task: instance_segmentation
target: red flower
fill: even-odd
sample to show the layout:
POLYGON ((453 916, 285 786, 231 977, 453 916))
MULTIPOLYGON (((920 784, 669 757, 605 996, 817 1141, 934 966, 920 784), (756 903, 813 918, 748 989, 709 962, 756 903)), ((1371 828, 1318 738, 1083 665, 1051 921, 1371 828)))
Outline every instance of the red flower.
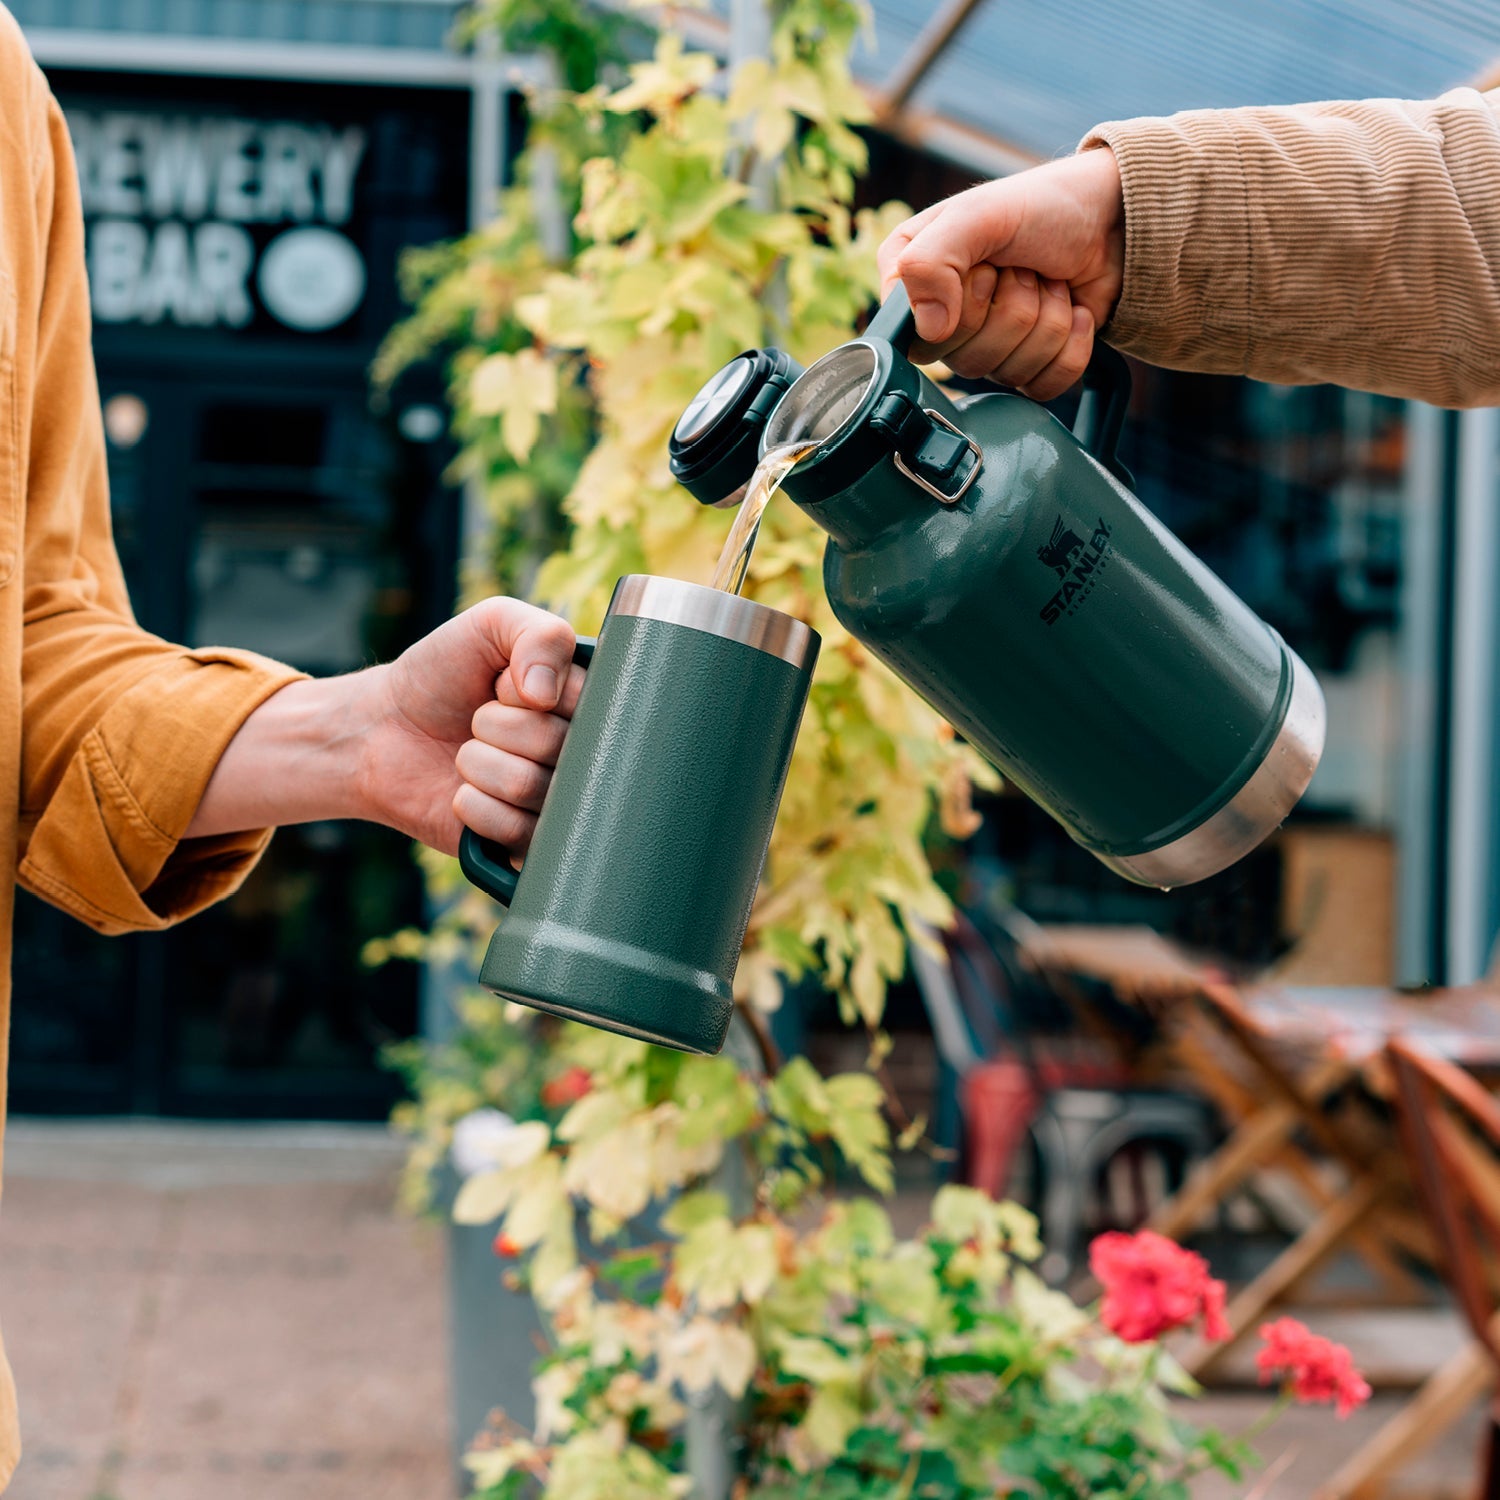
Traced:
POLYGON ((1371 1397, 1371 1388, 1355 1367, 1349 1349, 1313 1333, 1299 1321, 1286 1317, 1260 1327, 1259 1335, 1266 1345, 1259 1351, 1256 1362, 1263 1384, 1280 1375, 1297 1401, 1306 1404, 1332 1402, 1340 1419, 1345 1417, 1371 1397))
POLYGON ((522 1247, 503 1230, 495 1236, 492 1247, 494 1253, 498 1256, 509 1259, 517 1257, 521 1252, 522 1247))
POLYGON ((592 1087, 592 1076, 588 1069, 574 1065, 561 1074, 543 1084, 541 1091, 541 1101, 547 1108, 557 1108, 572 1104, 590 1092, 592 1087))
POLYGON ((1224 1283, 1211 1278, 1206 1260, 1152 1231, 1142 1231, 1132 1236, 1111 1231, 1096 1238, 1090 1248, 1090 1270, 1105 1290, 1099 1317, 1104 1325, 1127 1343, 1147 1342, 1202 1318, 1204 1336, 1212 1340, 1226 1340, 1232 1333, 1224 1317, 1226 1294, 1224 1283))

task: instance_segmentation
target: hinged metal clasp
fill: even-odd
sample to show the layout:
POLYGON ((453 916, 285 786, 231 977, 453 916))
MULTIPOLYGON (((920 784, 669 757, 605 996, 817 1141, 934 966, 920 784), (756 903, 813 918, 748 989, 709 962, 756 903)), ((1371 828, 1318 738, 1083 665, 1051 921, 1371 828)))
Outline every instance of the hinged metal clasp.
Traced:
POLYGON ((978 476, 983 464, 982 451, 977 443, 938 411, 919 406, 905 392, 891 391, 881 400, 870 420, 870 426, 891 445, 896 466, 902 474, 942 504, 951 506, 963 498, 978 476), (959 476, 966 455, 972 460, 955 489, 945 490, 940 482, 959 476))

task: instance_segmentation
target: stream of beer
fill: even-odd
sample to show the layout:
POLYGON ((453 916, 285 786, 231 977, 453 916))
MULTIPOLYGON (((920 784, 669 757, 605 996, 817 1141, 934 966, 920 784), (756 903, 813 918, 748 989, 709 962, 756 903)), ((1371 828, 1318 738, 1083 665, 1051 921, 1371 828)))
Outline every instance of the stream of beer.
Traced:
POLYGON ((766 506, 771 497, 798 463, 819 445, 819 440, 804 440, 779 445, 769 450, 760 461, 748 485, 731 530, 716 565, 711 581, 712 588, 736 594, 742 591, 766 506))

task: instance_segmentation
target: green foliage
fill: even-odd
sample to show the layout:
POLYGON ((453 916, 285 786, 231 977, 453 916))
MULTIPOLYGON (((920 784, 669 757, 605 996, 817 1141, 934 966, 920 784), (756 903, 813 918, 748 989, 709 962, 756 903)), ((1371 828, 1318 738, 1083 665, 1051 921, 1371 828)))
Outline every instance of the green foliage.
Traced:
POLYGON ((502 37, 509 51, 545 56, 556 65, 562 86, 577 93, 590 89, 609 68, 620 66, 627 57, 630 41, 642 37, 646 28, 628 16, 615 14, 580 0, 484 0, 467 17, 462 36, 470 40, 490 31, 502 37))
POLYGON ((679 1240, 637 1251, 633 1259, 653 1262, 663 1294, 631 1301, 606 1292, 601 1270, 583 1263, 551 1283, 544 1300, 556 1344, 537 1374, 538 1434, 486 1443, 469 1460, 480 1496, 501 1496, 516 1473, 529 1474, 546 1500, 589 1494, 681 1495, 687 1404, 717 1390, 744 1405, 743 1500, 867 1500, 895 1496, 982 1500, 995 1496, 1185 1500, 1189 1478, 1210 1467, 1237 1477, 1247 1456, 1239 1446, 1177 1420, 1167 1404, 1181 1374, 1160 1348, 1123 1345, 1063 1295, 1047 1290, 1024 1265, 1036 1248, 1034 1223, 1021 1210, 954 1188, 938 1194, 931 1224, 913 1240, 897 1239, 883 1210, 867 1200, 835 1204, 802 1233, 772 1213, 736 1225, 712 1192, 685 1196, 672 1211, 679 1240), (957 1223, 974 1233, 960 1241, 945 1227, 957 1223))
MULTIPOLYGON (((590 14, 575 0, 496 0, 480 23, 500 26, 506 44, 551 47, 573 90, 534 101, 533 141, 497 218, 454 248, 416 253, 406 265, 415 311, 382 351, 376 379, 388 383, 409 360, 439 348, 449 351, 460 476, 482 493, 494 529, 485 556, 472 559, 468 588, 528 591, 593 631, 620 574, 643 571, 706 581, 730 518, 698 506, 673 483, 666 462, 669 431, 699 386, 743 348, 778 343, 806 362, 852 337, 879 290, 874 251, 904 207, 851 208, 866 149, 855 128, 868 114, 846 61, 862 12, 851 0, 778 0, 771 59, 743 64, 724 89, 717 60, 664 31, 649 57, 626 64, 619 36, 587 36, 590 14)), ((944 724, 837 624, 821 591, 822 532, 786 501, 769 509, 746 592, 815 625, 825 642, 737 980, 738 998, 769 1008, 779 1001, 782 980, 815 969, 838 995, 846 1018, 878 1023, 887 984, 904 968, 904 915, 944 923, 950 910, 922 850, 935 807, 950 828, 970 829, 969 779, 992 777, 944 724)))
MULTIPOLYGON (((500 1431, 468 1460, 482 1500, 673 1500, 686 1494, 687 1408, 714 1395, 738 1404, 744 1500, 977 1500, 999 1495, 1179 1500, 1188 1475, 1208 1465, 1235 1472, 1239 1450, 1176 1422, 1166 1404, 1184 1377, 1159 1349, 1126 1348, 1026 1268, 1041 1252, 1030 1215, 967 1189, 943 1189, 921 1234, 903 1240, 870 1197, 828 1204, 820 1195, 831 1174, 884 1193, 894 1180, 882 1086, 863 1072, 824 1079, 802 1059, 773 1074, 726 1059, 690 1058, 485 1000, 469 1002, 453 1044, 396 1051, 415 1095, 395 1121, 414 1138, 405 1196, 422 1207, 464 1121, 484 1109, 486 1159, 461 1184, 454 1217, 488 1225, 541 1306, 552 1344, 536 1375, 536 1431, 500 1431)), ((567 93, 534 99, 531 144, 494 220, 459 244, 411 254, 405 276, 416 309, 384 347, 375 374, 387 384, 412 360, 442 349, 449 359, 460 477, 481 494, 493 529, 467 587, 533 592, 592 630, 620 573, 644 571, 705 580, 728 525, 674 487, 665 463, 668 432, 702 381, 743 348, 775 342, 807 362, 851 336, 877 293, 874 248, 903 209, 852 210, 865 110, 846 61, 862 12, 855 0, 776 0, 772 56, 720 80, 718 63, 666 31, 650 53, 579 0, 490 0, 470 28, 550 53, 567 93)), ((782 978, 819 971, 849 1017, 877 1027, 888 984, 904 967, 906 916, 943 924, 949 913, 922 846, 933 812, 955 837, 971 831, 970 780, 989 776, 950 731, 839 627, 821 592, 822 535, 789 503, 769 510, 746 592, 816 626, 825 643, 737 980, 739 999, 766 1010, 779 1002, 782 978)), ((400 933, 369 948, 371 961, 419 955, 458 962, 495 914, 438 859, 429 878, 449 910, 435 934, 400 933)))
POLYGON ((387 1047, 384 1060, 404 1079, 412 1097, 394 1107, 392 1126, 411 1140, 401 1187, 401 1202, 410 1212, 423 1213, 432 1207, 437 1175, 452 1148, 454 1124, 477 1110, 503 1101, 508 1112, 520 1119, 542 1118, 544 1111, 540 1101, 541 1078, 536 1067, 538 1044, 536 1018, 489 995, 473 995, 464 999, 455 1041, 439 1048, 418 1040, 387 1047))

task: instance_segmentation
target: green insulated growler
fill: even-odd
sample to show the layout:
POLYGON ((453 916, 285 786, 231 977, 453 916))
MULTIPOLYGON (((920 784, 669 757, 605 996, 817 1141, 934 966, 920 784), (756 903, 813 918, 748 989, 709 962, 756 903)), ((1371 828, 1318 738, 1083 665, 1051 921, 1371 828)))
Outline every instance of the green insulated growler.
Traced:
MULTIPOLYGON (((1202 879, 1232 865, 1278 827, 1306 789, 1322 751, 1324 699, 1312 673, 1293 651, 1135 498, 1115 451, 1129 397, 1129 368, 1114 350, 1097 345, 1073 432, 1025 396, 1003 391, 952 401, 904 357, 915 330, 905 291, 898 286, 862 338, 833 350, 795 379, 756 426, 760 452, 793 441, 821 440, 784 481, 788 495, 830 535, 823 568, 826 592, 839 620, 1087 849, 1128 880, 1167 888, 1202 879)), ((673 472, 704 503, 721 503, 748 478, 701 457, 744 449, 718 428, 757 406, 744 391, 749 360, 743 355, 708 383, 672 437, 673 472), (720 382, 732 383, 734 400, 714 400, 720 382)))

